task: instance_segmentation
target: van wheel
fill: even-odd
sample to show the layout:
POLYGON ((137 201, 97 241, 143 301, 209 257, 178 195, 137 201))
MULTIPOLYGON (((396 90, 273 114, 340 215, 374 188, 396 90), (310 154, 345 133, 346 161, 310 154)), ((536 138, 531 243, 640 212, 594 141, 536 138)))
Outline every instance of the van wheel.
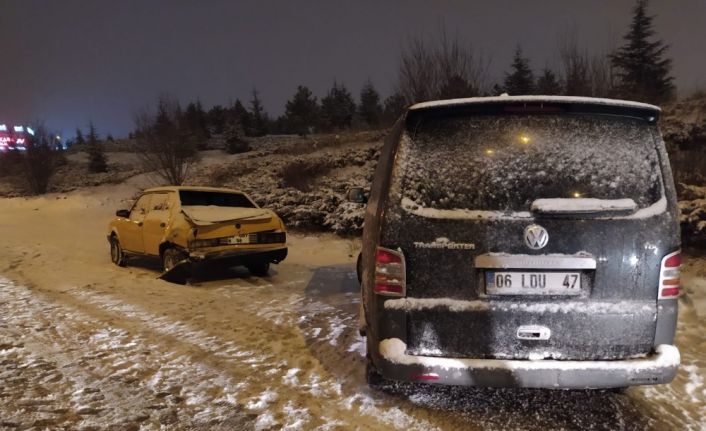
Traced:
POLYGON ((125 256, 118 239, 113 235, 110 240, 110 250, 111 260, 115 265, 123 267, 126 266, 126 260, 125 256))
POLYGON ((179 250, 175 248, 167 248, 162 255, 162 261, 163 271, 167 272, 174 268, 179 263, 187 258, 186 254, 179 250))
POLYGON ((254 263, 246 265, 247 268, 252 275, 259 276, 263 277, 268 275, 270 266, 269 262, 262 262, 258 263, 254 263))
POLYGON ((370 357, 366 357, 366 382, 372 387, 378 387, 382 386, 385 382, 385 380, 373 363, 370 357))
POLYGON ((358 281, 360 284, 362 280, 362 252, 358 254, 356 265, 356 270, 358 281))

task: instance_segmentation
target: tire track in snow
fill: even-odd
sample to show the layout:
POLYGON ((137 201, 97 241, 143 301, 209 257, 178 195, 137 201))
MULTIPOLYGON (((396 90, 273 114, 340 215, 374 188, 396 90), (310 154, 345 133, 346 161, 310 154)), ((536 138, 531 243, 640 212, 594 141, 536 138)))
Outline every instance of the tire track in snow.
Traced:
MULTIPOLYGON (((38 385, 33 380, 26 383, 36 391, 53 393, 53 399, 37 398, 16 401, 6 400, 3 408, 8 410, 2 417, 10 417, 19 424, 26 423, 47 427, 62 426, 129 426, 138 425, 151 429, 177 422, 196 425, 205 421, 223 421, 231 419, 237 411, 236 400, 229 396, 235 386, 228 378, 183 357, 166 351, 163 356, 147 355, 145 351, 160 352, 159 347, 142 337, 114 327, 95 328, 92 316, 75 309, 67 309, 48 302, 30 290, 0 279, 0 301, 4 323, 26 327, 24 331, 12 335, 18 338, 14 360, 23 366, 28 363, 44 363, 58 372, 55 377, 38 385), (183 390, 174 385, 188 377, 198 370, 205 384, 183 390), (35 405, 54 404, 60 403, 55 409, 29 409, 35 405), (214 403, 206 410, 197 402, 201 399, 209 399, 214 403), (32 332, 25 330, 39 322, 45 330, 32 332), (222 397, 212 396, 214 389, 218 389, 222 397)), ((15 385, 7 394, 16 397, 29 391, 15 385)), ((2 354, 4 366, 9 365, 13 352, 3 349, 2 354)))
MULTIPOLYGON (((337 417, 336 411, 349 410, 350 403, 342 403, 342 385, 332 376, 322 377, 322 373, 310 368, 305 370, 284 358, 311 363, 309 358, 300 358, 308 352, 291 351, 292 347, 284 344, 278 346, 279 353, 274 351, 272 343, 260 340, 253 345, 251 340, 223 341, 207 332, 194 328, 184 322, 176 322, 166 316, 157 316, 135 305, 125 303, 109 294, 80 289, 72 289, 71 294, 90 304, 139 322, 151 331, 164 337, 173 337, 195 346, 222 360, 220 365, 225 365, 231 374, 240 370, 236 380, 240 382, 238 398, 244 403, 247 411, 258 414, 257 422, 262 425, 276 422, 278 427, 296 429, 300 425, 309 428, 331 425, 322 421, 326 411, 331 411, 328 416, 337 417), (267 395, 271 389, 267 382, 283 387, 290 386, 289 398, 273 399, 267 395), (293 413, 314 407, 320 414, 300 414, 291 422, 293 413), (245 363, 253 369, 246 373, 242 372, 245 363), (262 375, 267 375, 269 382, 263 381, 262 375), (333 404, 321 400, 334 400, 333 404), (260 408, 266 403, 266 409, 260 408), (271 415, 276 408, 276 415, 271 415)), ((333 307, 320 303, 307 303, 301 294, 290 294, 270 299, 264 303, 251 300, 240 311, 247 311, 277 327, 281 337, 288 337, 287 331, 296 333, 299 328, 294 322, 301 319, 301 313, 321 312, 330 313, 336 311, 333 307)), ((369 417, 368 421, 375 423, 385 416, 373 408, 375 401, 370 399, 365 403, 356 403, 356 410, 369 417)), ((336 329, 342 322, 352 320, 350 316, 338 320, 329 329, 323 339, 333 346, 342 329, 336 329)), ((251 327, 263 328, 261 322, 241 317, 237 323, 245 333, 251 327)), ((399 410, 395 416, 409 418, 403 423, 414 423, 418 420, 399 410)), ((430 424, 423 422, 417 427, 404 426, 405 429, 434 429, 430 424)), ((389 426, 395 423, 388 421, 381 421, 389 426)))

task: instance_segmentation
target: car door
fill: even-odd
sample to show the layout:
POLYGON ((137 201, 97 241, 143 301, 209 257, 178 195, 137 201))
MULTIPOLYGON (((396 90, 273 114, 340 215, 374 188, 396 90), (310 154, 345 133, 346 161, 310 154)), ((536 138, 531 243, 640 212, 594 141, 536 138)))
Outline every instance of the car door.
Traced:
POLYGON ((131 210, 129 218, 127 222, 124 226, 124 230, 120 233, 122 245, 125 250, 137 253, 144 253, 145 251, 142 233, 144 220, 148 212, 152 194, 143 194, 137 201, 131 210))
POLYGON ((170 209, 172 205, 172 201, 170 198, 171 193, 166 192, 164 193, 153 193, 149 205, 149 210, 144 219, 142 229, 142 235, 144 247, 144 253, 152 255, 159 255, 159 246, 163 239, 165 232, 170 221, 170 209))

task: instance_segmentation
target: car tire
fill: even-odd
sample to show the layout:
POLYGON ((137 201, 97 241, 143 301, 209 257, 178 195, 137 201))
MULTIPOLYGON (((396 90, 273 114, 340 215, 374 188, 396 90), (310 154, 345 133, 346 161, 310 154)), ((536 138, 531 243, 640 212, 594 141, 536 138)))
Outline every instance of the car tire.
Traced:
POLYGON ((162 263, 163 271, 166 272, 172 269, 180 262, 187 258, 186 254, 179 250, 172 247, 165 250, 162 255, 162 263))
POLYGON ((270 266, 270 262, 263 262, 265 263, 259 262, 261 263, 254 263, 246 265, 247 268, 252 275, 259 276, 263 277, 268 275, 270 266))
POLYGON ((111 261, 116 265, 122 267, 126 266, 126 257, 116 236, 112 236, 110 240, 110 249, 111 261))

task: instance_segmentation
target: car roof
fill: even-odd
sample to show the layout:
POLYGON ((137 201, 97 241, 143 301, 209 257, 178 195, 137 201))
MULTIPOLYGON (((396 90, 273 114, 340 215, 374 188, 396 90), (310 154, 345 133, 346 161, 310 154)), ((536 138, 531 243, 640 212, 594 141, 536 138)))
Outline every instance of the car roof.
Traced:
POLYGON ((411 111, 422 110, 430 108, 459 106, 504 103, 540 103, 544 102, 553 103, 575 104, 613 106, 617 107, 634 108, 653 111, 658 114, 662 110, 657 106, 649 104, 637 102, 615 99, 586 97, 566 96, 529 95, 515 96, 501 95, 502 96, 464 98, 430 101, 415 104, 408 108, 411 111))
POLYGON ((158 187, 151 188, 144 190, 144 193, 159 192, 163 192, 167 191, 176 192, 184 190, 187 191, 195 191, 214 192, 237 193, 244 193, 239 190, 232 189, 226 188, 210 187, 202 186, 164 186, 158 187))

